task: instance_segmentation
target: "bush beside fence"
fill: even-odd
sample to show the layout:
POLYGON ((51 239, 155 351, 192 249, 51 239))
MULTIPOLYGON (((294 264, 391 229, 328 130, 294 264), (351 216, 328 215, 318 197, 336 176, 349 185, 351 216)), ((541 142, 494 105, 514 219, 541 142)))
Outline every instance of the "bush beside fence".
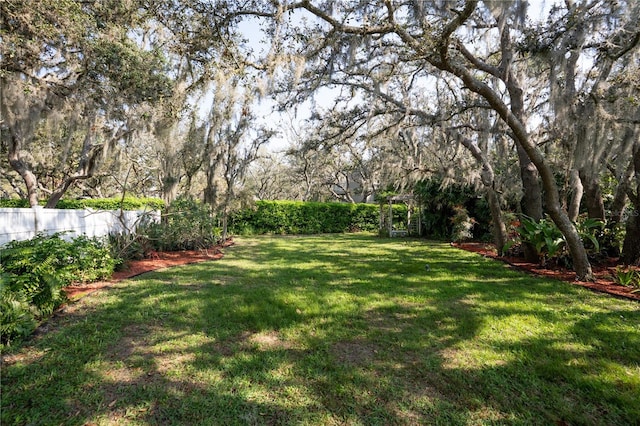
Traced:
MULTIPOLYGON (((165 206, 164 201, 157 198, 141 197, 143 198, 133 197, 114 197, 116 198, 78 199, 61 199, 56 206, 56 209, 82 209, 89 208, 99 210, 162 210, 165 206)), ((0 207, 5 208, 30 208, 29 200, 25 199, 0 199, 0 207)), ((47 200, 42 200, 38 205, 44 206, 47 200)))

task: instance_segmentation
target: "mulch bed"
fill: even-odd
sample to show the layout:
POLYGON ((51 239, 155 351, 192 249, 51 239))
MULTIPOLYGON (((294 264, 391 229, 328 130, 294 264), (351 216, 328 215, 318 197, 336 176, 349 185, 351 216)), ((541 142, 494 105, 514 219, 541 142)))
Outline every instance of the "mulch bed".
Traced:
POLYGON ((640 301, 640 293, 630 293, 634 289, 617 284, 614 282, 613 278, 617 264, 617 259, 609 259, 603 264, 591 265, 596 279, 592 282, 584 281, 577 281, 575 272, 567 269, 561 268, 548 269, 538 264, 527 262, 522 258, 505 256, 499 257, 494 245, 486 243, 466 242, 464 243, 452 243, 452 246, 468 251, 474 252, 490 258, 502 261, 517 269, 526 271, 532 274, 556 279, 576 285, 588 288, 594 291, 606 293, 618 297, 640 301))
POLYGON ((204 261, 217 260, 223 258, 222 248, 233 245, 233 241, 229 239, 223 244, 211 248, 198 250, 190 250, 167 252, 154 252, 149 258, 131 261, 121 270, 114 272, 112 276, 109 280, 83 284, 66 286, 63 289, 70 301, 74 301, 86 295, 95 291, 112 285, 120 281, 140 275, 144 273, 164 268, 200 262, 204 261))

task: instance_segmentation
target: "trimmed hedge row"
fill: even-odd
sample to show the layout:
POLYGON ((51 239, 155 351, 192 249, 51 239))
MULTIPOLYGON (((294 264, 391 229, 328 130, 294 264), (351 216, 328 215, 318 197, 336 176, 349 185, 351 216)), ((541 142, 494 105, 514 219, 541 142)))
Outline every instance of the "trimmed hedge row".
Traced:
MULTIPOLYGON (((92 208, 98 210, 118 210, 122 208, 124 210, 140 210, 147 207, 153 210, 162 210, 165 204, 163 200, 156 198, 151 198, 121 197, 115 198, 87 199, 63 199, 59 201, 56 207, 58 209, 77 209, 92 208)), ((30 206, 27 199, 0 199, 0 207, 5 208, 29 208, 30 206)), ((38 205, 45 205, 47 200, 41 200, 38 205)))
MULTIPOLYGON (((257 201, 254 207, 238 211, 231 215, 229 223, 229 230, 235 234, 306 234, 337 233, 363 231, 378 231, 380 208, 377 204, 355 204, 332 202, 268 201, 257 201)), ((394 220, 400 222, 406 219, 406 205, 393 205, 394 220)))

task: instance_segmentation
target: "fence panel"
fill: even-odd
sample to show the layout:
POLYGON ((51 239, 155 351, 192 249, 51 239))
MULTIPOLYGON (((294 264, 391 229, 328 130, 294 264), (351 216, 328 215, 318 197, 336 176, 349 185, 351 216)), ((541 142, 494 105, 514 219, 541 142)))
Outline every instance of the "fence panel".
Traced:
POLYGON ((78 210, 68 209, 46 209, 39 206, 32 208, 0 208, 0 246, 14 240, 26 240, 32 238, 38 233, 52 234, 57 233, 64 233, 62 238, 71 239, 83 234, 89 237, 99 237, 113 233, 134 232, 143 216, 154 221, 159 220, 160 213, 156 211, 128 211, 114 210, 110 211, 87 209, 78 210))

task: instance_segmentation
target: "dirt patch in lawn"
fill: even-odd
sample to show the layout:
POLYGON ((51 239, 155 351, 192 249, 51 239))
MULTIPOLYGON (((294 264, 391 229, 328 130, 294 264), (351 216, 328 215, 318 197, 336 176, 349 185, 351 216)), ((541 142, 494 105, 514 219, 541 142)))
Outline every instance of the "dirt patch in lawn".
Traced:
POLYGON ((576 275, 574 271, 562 267, 546 268, 539 264, 527 262, 521 257, 498 256, 497 251, 493 245, 486 243, 466 242, 464 243, 452 243, 452 246, 468 251, 474 252, 490 258, 499 260, 504 262, 516 269, 523 270, 532 274, 560 280, 569 283, 585 287, 594 291, 606 293, 615 296, 640 301, 640 292, 636 293, 632 293, 633 289, 618 284, 614 281, 615 271, 618 259, 611 258, 602 263, 592 265, 592 267, 595 278, 594 282, 576 280, 576 275))
POLYGON ((378 347, 364 340, 356 340, 354 341, 341 341, 334 344, 331 348, 331 352, 339 362, 351 366, 359 366, 368 364, 373 360, 378 352, 378 347))
POLYGON ((188 264, 221 259, 223 256, 222 249, 234 244, 232 240, 227 240, 225 243, 211 248, 198 250, 190 250, 167 252, 153 252, 149 258, 131 261, 121 270, 115 272, 109 280, 83 284, 66 286, 63 289, 70 301, 75 301, 87 294, 103 288, 108 287, 120 281, 140 275, 144 273, 160 269, 188 264))

